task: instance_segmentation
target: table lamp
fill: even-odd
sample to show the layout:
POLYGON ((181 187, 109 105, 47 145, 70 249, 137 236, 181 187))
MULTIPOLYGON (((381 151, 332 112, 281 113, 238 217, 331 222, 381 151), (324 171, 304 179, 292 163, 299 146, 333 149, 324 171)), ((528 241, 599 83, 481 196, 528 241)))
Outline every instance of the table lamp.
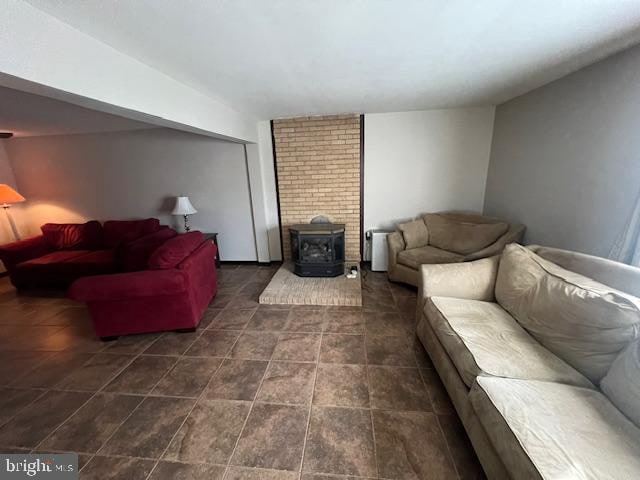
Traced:
POLYGON ((188 216, 197 213, 197 211, 191 203, 187 196, 178 196, 173 210, 171 215, 181 215, 184 219, 185 229, 186 233, 190 231, 190 227, 188 221, 188 216))
POLYGON ((0 206, 4 209, 12 230, 16 241, 20 239, 17 228, 13 219, 10 214, 9 209, 11 204, 17 203, 25 201, 25 198, 8 185, 6 184, 0 184, 0 206))

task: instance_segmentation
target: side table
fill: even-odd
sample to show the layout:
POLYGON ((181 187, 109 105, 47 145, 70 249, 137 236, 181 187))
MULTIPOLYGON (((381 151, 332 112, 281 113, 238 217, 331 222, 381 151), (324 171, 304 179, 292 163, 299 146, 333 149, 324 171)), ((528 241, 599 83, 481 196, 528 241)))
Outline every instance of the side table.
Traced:
POLYGON ((215 244, 217 249, 216 253, 215 262, 216 267, 219 268, 220 266, 220 255, 217 238, 218 233, 216 232, 214 233, 203 233, 205 240, 211 240, 215 244))

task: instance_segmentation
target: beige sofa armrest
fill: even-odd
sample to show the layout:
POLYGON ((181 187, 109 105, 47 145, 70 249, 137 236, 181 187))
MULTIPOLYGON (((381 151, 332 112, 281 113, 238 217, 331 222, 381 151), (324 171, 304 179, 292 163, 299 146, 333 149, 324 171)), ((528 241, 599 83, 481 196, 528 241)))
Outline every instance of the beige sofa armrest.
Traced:
POLYGON ((418 303, 419 314, 421 312, 427 299, 434 296, 442 296, 473 300, 494 301, 494 290, 500 259, 499 255, 470 262, 449 264, 422 265, 420 269, 418 303))
POLYGON ((388 268, 394 268, 397 263, 397 256, 401 251, 405 250, 406 246, 401 232, 395 231, 387 235, 388 259, 388 268))
POLYGON ((471 261, 492 256, 501 254, 506 245, 513 243, 521 243, 526 227, 520 224, 512 224, 508 231, 492 244, 479 251, 470 254, 465 257, 464 261, 471 261))

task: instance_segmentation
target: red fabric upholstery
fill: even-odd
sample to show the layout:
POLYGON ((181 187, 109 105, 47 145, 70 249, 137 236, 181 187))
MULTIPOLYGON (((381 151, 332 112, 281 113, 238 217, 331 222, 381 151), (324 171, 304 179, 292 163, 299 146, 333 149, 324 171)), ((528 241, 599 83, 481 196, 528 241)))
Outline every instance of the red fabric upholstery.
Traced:
POLYGON ((19 264, 20 268, 31 267, 29 266, 37 267, 43 265, 58 265, 68 261, 74 258, 82 256, 92 252, 89 250, 62 250, 60 251, 55 251, 39 257, 19 264))
POLYGON ((215 259, 217 251, 217 247, 210 241, 205 241, 177 267, 186 274, 190 285, 195 285, 196 288, 189 289, 192 304, 198 307, 198 315, 202 316, 206 308, 217 291, 217 273, 215 267, 215 259), (211 268, 211 259, 214 258, 214 268, 211 268))
POLYGON ((102 246, 102 225, 98 222, 94 220, 81 224, 62 224, 48 223, 41 226, 41 230, 45 240, 53 250, 86 250, 97 249, 102 246))
POLYGON ((110 275, 85 277, 75 282, 69 290, 69 297, 87 302, 106 301, 115 301, 139 297, 170 295, 186 292, 187 278, 184 273, 173 270, 165 270, 157 272, 149 270, 147 271, 124 273, 110 275))
POLYGON ((108 337, 147 332, 192 328, 197 327, 204 311, 217 291, 217 283, 215 267, 215 246, 210 242, 205 242, 201 241, 176 268, 87 277, 80 279, 73 284, 70 290, 70 297, 87 303, 96 333, 100 337, 108 337))
POLYGON ((130 242, 156 231, 160 228, 159 220, 154 218, 150 218, 142 220, 130 220, 126 221, 116 220, 112 220, 104 222, 103 229, 104 248, 115 248, 124 242, 130 242))
POLYGON ((202 233, 198 231, 193 231, 179 235, 167 241, 153 253, 149 259, 148 266, 151 269, 159 269, 174 268, 198 247, 204 241, 204 237, 202 233))
POLYGON ((12 274, 12 282, 19 288, 56 288, 62 286, 69 285, 74 281, 86 275, 107 274, 114 272, 113 250, 90 251, 86 250, 61 250, 18 264, 12 274))
POLYGON ((183 293, 174 295, 162 296, 137 297, 113 301, 97 301, 87 303, 96 335, 101 338, 150 332, 169 331, 179 329, 196 328, 202 318, 194 312, 188 296, 183 293))
POLYGON ((95 266, 94 274, 98 273, 96 270, 102 269, 111 273, 115 270, 114 254, 114 250, 95 250, 73 258, 64 263, 72 264, 78 267, 83 266, 95 266))
POLYGON ((117 251, 118 263, 120 271, 129 272, 146 270, 150 256, 157 249, 168 240, 176 236, 177 232, 169 227, 164 226, 155 232, 128 243, 122 244, 117 251))
POLYGON ((50 253, 52 250, 42 235, 11 243, 6 245, 0 246, 0 259, 11 276, 18 264, 50 253))
POLYGON ((91 221, 84 224, 46 224, 41 227, 43 235, 0 247, 0 257, 11 278, 13 285, 20 289, 35 288, 66 288, 76 279, 86 276, 114 273, 123 269, 122 256, 118 254, 126 250, 128 243, 164 230, 158 237, 149 237, 149 244, 140 245, 126 256, 128 268, 145 269, 149 256, 165 240, 176 234, 167 227, 160 227, 157 218, 137 221, 107 221, 104 228, 96 221, 91 221), (120 246, 117 248, 104 246, 105 242, 120 246))

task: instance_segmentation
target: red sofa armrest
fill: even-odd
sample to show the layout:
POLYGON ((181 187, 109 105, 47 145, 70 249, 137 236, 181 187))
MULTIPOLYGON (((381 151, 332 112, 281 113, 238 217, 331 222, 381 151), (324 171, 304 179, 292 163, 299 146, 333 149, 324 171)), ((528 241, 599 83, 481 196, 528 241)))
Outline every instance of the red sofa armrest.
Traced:
POLYGON ((145 271, 117 274, 92 276, 79 279, 72 284, 69 291, 70 298, 80 301, 87 302, 121 300, 135 298, 155 296, 167 296, 174 295, 187 291, 187 279, 183 272, 173 269, 158 271, 145 271))
POLYGON ((46 243, 43 234, 35 237, 29 238, 5 245, 0 246, 0 259, 3 263, 6 269, 11 273, 15 266, 23 262, 40 257, 52 252, 51 247, 46 243))

